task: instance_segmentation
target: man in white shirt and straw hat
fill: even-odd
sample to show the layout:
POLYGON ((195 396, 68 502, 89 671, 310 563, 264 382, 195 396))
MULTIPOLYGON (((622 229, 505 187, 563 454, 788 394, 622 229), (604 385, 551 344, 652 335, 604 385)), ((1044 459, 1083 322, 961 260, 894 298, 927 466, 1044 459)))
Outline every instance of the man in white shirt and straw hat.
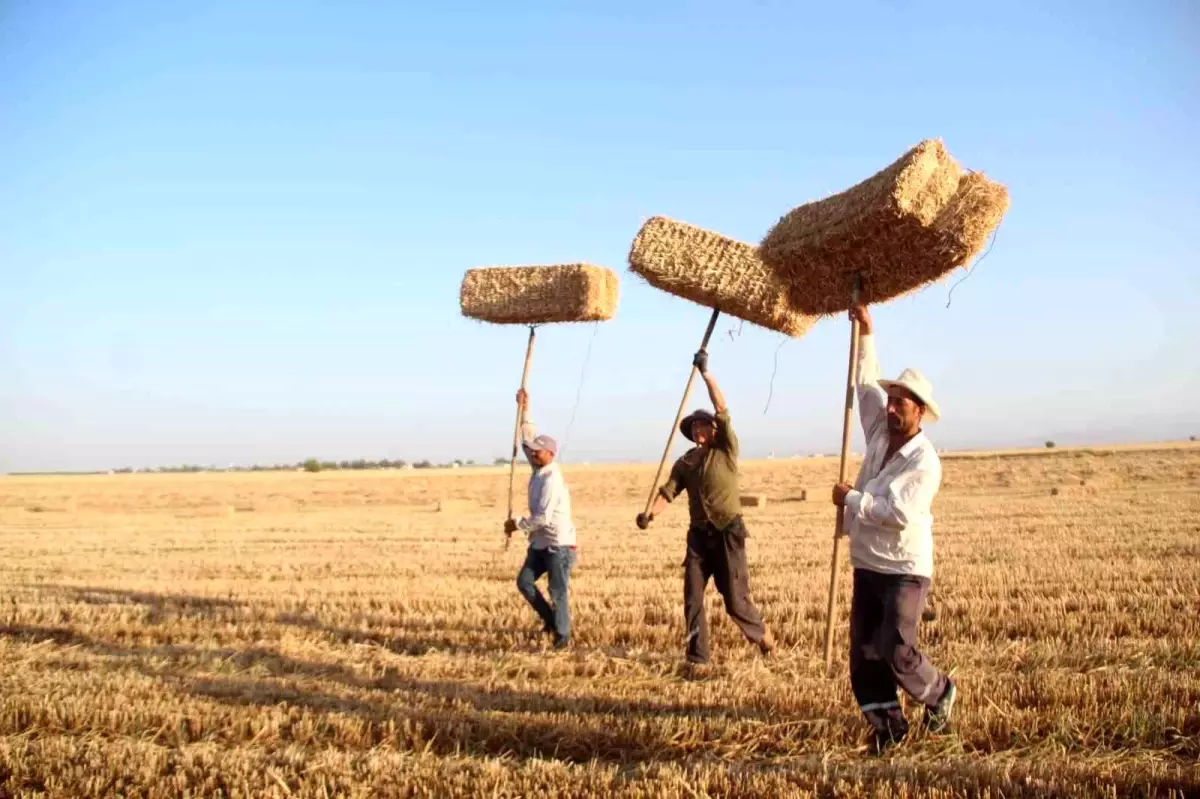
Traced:
POLYGON ((843 484, 833 487, 833 503, 845 507, 843 533, 850 537, 850 555, 854 570, 851 622, 850 677, 856 700, 874 730, 876 751, 880 753, 904 739, 909 727, 898 701, 897 686, 925 706, 924 724, 931 733, 947 732, 957 692, 954 682, 931 663, 917 647, 918 626, 931 585, 933 572, 932 503, 941 485, 941 464, 933 444, 925 435, 921 426, 938 421, 940 413, 929 381, 918 370, 906 369, 897 380, 881 380, 871 318, 866 306, 856 306, 850 313, 860 324, 857 398, 867 443, 866 454, 854 486, 843 484))

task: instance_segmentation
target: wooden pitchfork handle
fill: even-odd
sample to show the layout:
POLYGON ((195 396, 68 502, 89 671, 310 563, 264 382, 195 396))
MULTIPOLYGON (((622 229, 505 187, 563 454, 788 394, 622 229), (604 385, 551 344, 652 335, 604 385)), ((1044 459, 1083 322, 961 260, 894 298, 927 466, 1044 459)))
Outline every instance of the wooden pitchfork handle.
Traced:
MULTIPOLYGON (((845 484, 848 478, 848 458, 851 442, 859 344, 859 323, 856 317, 851 319, 851 335, 844 407, 843 430, 840 459, 838 484, 845 484)), ((834 615, 836 606, 839 571, 839 552, 845 514, 845 506, 838 506, 834 534, 824 642, 824 661, 827 669, 831 665, 834 633, 834 615)), ((852 295, 852 307, 858 304, 862 278, 857 278, 855 283, 852 295)))
MULTIPOLYGON (((648 518, 651 511, 665 464, 669 456, 674 437, 684 415, 685 407, 698 369, 694 365, 689 375, 674 422, 672 426, 646 503, 645 514, 648 518)), ((706 350, 719 316, 719 309, 714 309, 706 329, 699 350, 706 350)))
MULTIPOLYGON (((515 473, 521 441, 521 429, 523 425, 524 408, 518 403, 514 432, 512 452, 510 466, 510 474, 508 494, 507 520, 512 521, 514 516, 515 473)), ((523 392, 526 388, 536 333, 536 326, 530 325, 529 334, 520 386, 523 392)), ((511 539, 511 533, 506 533, 505 548, 507 548, 511 539)))

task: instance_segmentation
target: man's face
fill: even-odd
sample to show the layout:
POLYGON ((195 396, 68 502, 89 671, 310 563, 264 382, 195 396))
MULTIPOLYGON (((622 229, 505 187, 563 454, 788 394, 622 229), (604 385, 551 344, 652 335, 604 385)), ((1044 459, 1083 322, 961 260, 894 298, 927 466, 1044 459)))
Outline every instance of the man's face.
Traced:
POLYGON ((546 466, 554 460, 554 454, 548 450, 536 450, 532 452, 531 458, 535 465, 540 468, 546 466))
POLYGON ((692 423, 692 435, 694 440, 698 445, 703 446, 710 444, 715 438, 716 429, 712 421, 698 420, 692 423))
POLYGON ((908 389, 897 386, 888 387, 887 420, 889 432, 909 436, 914 435, 919 431, 924 414, 924 407, 916 397, 908 389))

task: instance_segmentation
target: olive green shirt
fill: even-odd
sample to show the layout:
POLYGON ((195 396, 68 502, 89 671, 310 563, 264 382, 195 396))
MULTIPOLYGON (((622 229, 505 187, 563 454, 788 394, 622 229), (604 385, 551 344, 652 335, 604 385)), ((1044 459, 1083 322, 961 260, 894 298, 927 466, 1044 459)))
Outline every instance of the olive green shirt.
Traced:
POLYGON ((712 445, 692 448, 674 464, 669 478, 658 492, 670 502, 682 491, 687 490, 691 526, 701 526, 710 523, 722 531, 741 514, 738 469, 739 444, 730 422, 728 410, 716 414, 716 434, 712 445))

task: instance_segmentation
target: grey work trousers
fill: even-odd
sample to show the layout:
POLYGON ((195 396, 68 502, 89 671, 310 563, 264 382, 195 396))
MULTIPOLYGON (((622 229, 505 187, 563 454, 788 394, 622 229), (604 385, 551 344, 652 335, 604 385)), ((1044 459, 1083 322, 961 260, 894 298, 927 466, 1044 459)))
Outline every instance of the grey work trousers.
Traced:
POLYGON ((762 617, 750 598, 748 568, 745 549, 746 529, 741 516, 721 531, 711 524, 693 526, 688 530, 684 580, 685 623, 688 637, 686 646, 687 660, 694 663, 706 663, 709 658, 709 632, 704 603, 704 596, 709 578, 713 578, 725 604, 726 611, 748 640, 757 644, 766 633, 762 617))
POLYGON ((917 648, 918 628, 931 583, 928 578, 911 575, 886 574, 855 568, 851 612, 850 677, 855 698, 867 719, 877 731, 902 735, 908 728, 898 701, 897 686, 927 707, 935 706, 946 688, 947 679, 917 648))

